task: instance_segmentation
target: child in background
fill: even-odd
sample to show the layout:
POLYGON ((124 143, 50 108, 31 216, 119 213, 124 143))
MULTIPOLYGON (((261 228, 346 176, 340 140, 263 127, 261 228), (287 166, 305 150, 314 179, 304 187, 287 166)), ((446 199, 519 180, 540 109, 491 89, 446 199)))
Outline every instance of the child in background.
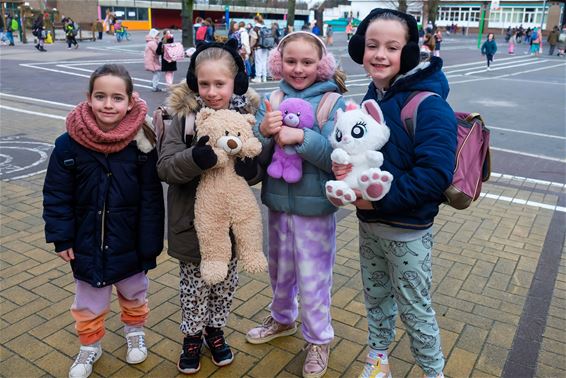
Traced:
POLYGON ((164 44, 173 43, 174 39, 173 34, 169 30, 165 30, 162 39, 158 44, 156 51, 157 55, 161 56, 161 71, 165 73, 165 81, 169 86, 173 84, 174 78, 174 73, 177 69, 177 61, 168 62, 164 57, 164 44))
MULTIPOLYGON (((273 295, 271 313, 260 326, 252 329, 246 335, 247 341, 254 344, 265 343, 278 337, 295 334, 298 312, 297 293, 300 297, 303 335, 308 343, 307 354, 303 369, 303 377, 314 378, 323 376, 327 368, 331 342, 334 336, 330 313, 332 274, 335 255, 335 207, 326 199, 324 183, 332 177, 330 156, 332 149, 329 138, 333 128, 336 111, 345 107, 344 100, 340 97, 330 112, 327 122, 321 125, 315 124, 312 129, 300 129, 284 126, 281 111, 272 111, 268 99, 260 107, 254 132, 263 144, 262 157, 267 157, 259 163, 268 165, 275 143, 295 150, 303 159, 303 175, 299 182, 292 184, 266 176, 262 185, 262 201, 269 209, 269 271, 273 295)), ((316 110, 325 92, 345 92, 345 75, 337 69, 333 56, 326 49, 321 39, 310 32, 299 31, 287 34, 270 54, 269 63, 272 76, 276 79, 282 78, 279 86, 285 98, 299 98, 308 101, 316 110)))
POLYGON ((425 61, 430 60, 430 59, 433 54, 434 49, 435 51, 435 41, 431 33, 426 33, 424 36, 423 43, 420 49, 420 56, 421 61, 425 61))
POLYGON ((486 56, 487 62, 487 69, 489 72, 490 68, 490 64, 493 60, 493 58, 497 50, 497 45, 494 39, 494 35, 493 33, 489 33, 487 37, 487 40, 482 44, 481 49, 481 54, 486 56))
POLYGON ((508 42, 508 54, 515 54, 515 47, 517 36, 517 31, 514 31, 513 35, 510 38, 508 42))
POLYGON ((160 77, 161 65, 159 61, 159 57, 157 53, 158 43, 158 39, 160 32, 156 29, 151 29, 146 37, 146 46, 144 52, 144 66, 145 70, 152 72, 152 92, 159 92, 163 91, 159 88, 159 81, 160 77))
MULTIPOLYGON (((218 158, 208 143, 208 136, 201 136, 197 143, 193 137, 196 113, 203 107, 215 109, 232 109, 244 114, 255 114, 259 103, 259 97, 253 89, 248 89, 248 80, 242 59, 237 50, 237 40, 231 39, 226 43, 201 44, 192 55, 187 75, 187 80, 171 87, 167 101, 168 111, 172 118, 172 122, 165 132, 158 163, 158 174, 168 185, 168 254, 180 261, 180 296, 182 315, 180 329, 184 336, 182 351, 177 366, 179 371, 185 374, 194 374, 200 370, 200 357, 203 340, 211 351, 213 363, 219 366, 229 365, 234 357, 224 338, 223 329, 227 322, 238 281, 237 260, 230 261, 228 276, 223 282, 210 286, 206 285, 200 275, 200 251, 194 224, 194 211, 195 197, 200 175, 215 166, 218 158)), ((255 161, 236 161, 236 172, 248 180, 253 180, 256 173, 255 161)))
POLYGON ((132 79, 123 66, 110 64, 97 68, 90 78, 87 101, 81 103, 66 117, 67 132, 55 140, 55 148, 50 158, 43 189, 45 230, 47 242, 54 243, 58 256, 71 264, 75 281, 75 298, 71 310, 81 346, 79 353, 69 372, 70 378, 87 377, 91 374, 94 364, 102 355, 101 340, 105 333, 104 320, 110 309, 112 285, 116 286, 127 345, 126 361, 130 364, 139 364, 147 358, 144 327, 149 311, 147 301, 148 279, 145 272, 156 267, 156 259, 163 247, 164 208, 162 187, 156 172, 157 154, 155 150, 155 133, 146 122, 147 106, 133 91, 132 79))
MULTIPOLYGON (((349 54, 356 63, 362 64, 372 81, 363 100, 373 99, 378 102, 391 133, 388 143, 380 150, 385 158, 381 169, 394 175, 390 191, 380 201, 370 202, 357 197, 356 205, 360 231, 360 260, 369 332, 367 364, 359 377, 391 377, 388 359, 388 348, 395 338, 395 323, 398 312, 410 338, 411 351, 417 363, 423 370, 426 377, 443 377, 444 359, 441 349, 440 335, 431 300, 432 271, 431 266, 433 238, 432 227, 446 188, 451 184, 453 174, 457 136, 456 118, 446 100, 449 90, 447 79, 442 71, 442 60, 434 56, 428 61, 419 63, 418 30, 414 17, 395 10, 375 8, 360 24, 357 32, 349 42, 349 54), (399 113, 413 91, 432 91, 438 95, 428 97, 421 103, 414 135, 409 135, 405 130, 399 113)), ((343 178, 351 166, 334 164, 333 169, 337 179, 343 178)))
POLYGON ((435 46, 433 54, 437 57, 440 57, 440 49, 443 38, 442 37, 442 33, 440 29, 438 28, 434 34, 435 46))

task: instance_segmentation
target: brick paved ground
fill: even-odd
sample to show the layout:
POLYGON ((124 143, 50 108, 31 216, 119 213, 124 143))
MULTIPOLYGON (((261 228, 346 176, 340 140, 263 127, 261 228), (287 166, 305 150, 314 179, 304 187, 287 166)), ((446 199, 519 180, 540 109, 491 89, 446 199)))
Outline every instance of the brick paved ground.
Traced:
MULTIPOLYGON (((536 319, 544 330, 539 344, 533 343, 527 350, 541 350, 534 370, 537 377, 566 377, 566 252, 564 245, 564 212, 553 208, 566 194, 565 187, 498 176, 483 188, 487 194, 466 211, 456 211, 444 206, 434 228, 436 241, 433 260, 434 284, 433 297, 441 330, 444 354, 448 357, 445 372, 448 377, 501 377, 509 354, 521 344, 514 341, 521 318, 529 301, 536 300, 536 292, 529 293, 545 244, 549 245, 549 229, 558 230, 558 260, 558 268, 547 316, 543 319, 536 319), (535 203, 551 205, 544 208, 535 203)), ((69 269, 44 242, 41 189, 43 178, 42 174, 17 180, 0 182, 1 203, 0 208, 0 375, 7 377, 64 377, 79 347, 69 310, 73 297, 73 280, 69 269)), ((180 350, 177 262, 163 253, 159 259, 158 268, 150 272, 151 283, 149 302, 152 310, 147 328, 147 341, 151 354, 143 364, 129 367, 125 362, 125 345, 115 296, 107 322, 107 333, 103 341, 104 355, 95 366, 95 376, 130 377, 172 377, 178 374, 175 366, 180 350)), ((198 377, 300 377, 304 342, 300 334, 263 345, 250 345, 245 342, 244 333, 265 316, 271 293, 267 274, 253 275, 242 274, 228 328, 228 341, 237 353, 232 366, 219 369, 212 364, 206 351, 198 377)), ((327 377, 354 377, 361 369, 365 355, 366 321, 359 274, 357 223, 354 213, 350 211, 338 224, 338 248, 334 278, 332 315, 336 333, 327 377)), ((390 350, 394 377, 416 377, 421 375, 410 354, 408 337, 399 322, 396 339, 390 350)), ((62 120, 52 120, 50 125, 26 136, 50 143, 63 130, 62 120)), ((17 121, 1 127, 0 138, 20 133, 17 121)))

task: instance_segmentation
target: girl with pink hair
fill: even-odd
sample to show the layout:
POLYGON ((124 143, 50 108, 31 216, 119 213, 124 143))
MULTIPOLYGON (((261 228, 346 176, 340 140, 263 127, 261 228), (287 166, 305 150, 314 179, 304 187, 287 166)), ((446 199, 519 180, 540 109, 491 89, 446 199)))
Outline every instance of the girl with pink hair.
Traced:
POLYGON ((330 314, 332 275, 336 249, 335 235, 336 231, 335 208, 325 197, 325 182, 333 177, 330 157, 332 150, 329 139, 337 110, 346 107, 341 93, 345 92, 345 75, 337 69, 335 59, 327 50, 321 39, 310 32, 301 31, 291 33, 281 39, 277 47, 271 51, 268 62, 272 78, 281 79, 278 89, 267 96, 256 115, 257 121, 253 131, 263 145, 260 164, 268 166, 276 143, 289 154, 298 154, 302 159, 302 178, 297 182, 292 183, 266 175, 262 185, 262 201, 269 209, 269 272, 273 294, 271 313, 262 324, 250 330, 246 336, 247 341, 253 344, 265 343, 276 338, 294 334, 297 329, 295 322, 299 313, 297 294, 301 305, 302 333, 307 343, 307 354, 303 369, 303 377, 312 378, 322 377, 327 369, 330 347, 334 334, 330 314), (299 98, 308 102, 318 116, 313 128, 303 129, 283 125, 285 115, 276 108, 286 98, 299 98))

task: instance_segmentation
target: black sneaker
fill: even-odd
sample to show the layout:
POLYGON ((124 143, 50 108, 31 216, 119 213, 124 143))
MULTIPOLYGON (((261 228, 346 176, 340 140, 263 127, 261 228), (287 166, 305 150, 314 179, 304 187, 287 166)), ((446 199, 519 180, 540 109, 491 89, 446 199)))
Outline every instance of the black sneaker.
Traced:
POLYGON ((204 337, 205 345, 210 349, 212 356, 212 361, 215 365, 220 366, 225 366, 229 364, 233 361, 234 357, 232 352, 230 348, 226 342, 224 336, 223 331, 219 328, 206 327, 205 331, 206 333, 204 337))
POLYGON ((182 350, 177 367, 180 372, 186 374, 193 374, 197 373, 200 369, 200 356, 202 344, 202 331, 196 335, 192 336, 186 336, 183 341, 183 345, 182 350))

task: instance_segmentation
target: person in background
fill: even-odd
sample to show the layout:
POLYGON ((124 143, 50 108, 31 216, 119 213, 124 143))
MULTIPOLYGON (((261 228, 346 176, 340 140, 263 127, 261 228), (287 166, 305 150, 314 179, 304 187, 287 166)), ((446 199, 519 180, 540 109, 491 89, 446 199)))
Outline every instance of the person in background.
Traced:
POLYGON ((96 26, 96 30, 98 34, 98 39, 101 40, 102 40, 104 28, 103 23, 101 19, 97 19, 95 26, 96 26))
POLYGON ((170 30, 166 30, 162 33, 164 34, 161 40, 158 44, 156 51, 157 55, 161 56, 161 71, 165 73, 165 81, 168 86, 172 85, 174 80, 174 73, 177 69, 177 62, 175 61, 169 62, 165 59, 164 54, 164 44, 173 43, 174 39, 173 35, 170 30))
POLYGON ((326 31, 327 39, 327 44, 328 46, 332 46, 333 44, 333 34, 334 34, 333 30, 332 25, 329 24, 327 28, 327 33, 326 31))
POLYGON ((426 33, 423 39, 423 43, 420 49, 421 62, 422 61, 428 61, 433 54, 433 52, 435 49, 435 41, 431 33, 426 33))
POLYGON ((550 33, 547 38, 547 42, 549 43, 549 54, 550 56, 554 55, 554 52, 559 39, 560 34, 558 26, 554 26, 553 30, 550 33))
POLYGON ((251 55, 250 36, 246 28, 245 22, 241 21, 238 23, 239 29, 240 43, 241 45, 240 50, 240 54, 244 62, 245 67, 248 78, 251 77, 251 61, 250 63, 251 55))
POLYGON ((18 30, 14 30, 13 25, 13 23, 14 19, 10 13, 9 12, 6 18, 6 26, 5 24, 6 32, 6 38, 7 38, 9 42, 9 46, 15 46, 14 41, 13 32, 18 30))
POLYGON ((439 27, 434 34, 434 38, 435 44, 433 55, 437 57, 440 57, 440 52, 441 44, 443 39, 441 31, 439 27))
POLYGON ((34 20, 33 24, 32 25, 32 31, 33 35, 37 38, 38 42, 35 46, 35 48, 42 52, 48 51, 44 48, 46 33, 44 26, 44 23, 43 14, 39 14, 34 20))
POLYGON ((487 64, 487 69, 489 72, 490 68, 490 64, 493 60, 493 58, 497 50, 497 45, 494 39, 494 35, 493 33, 489 33, 487 37, 487 40, 483 43, 481 47, 481 51, 482 55, 486 56, 487 64))
POLYGON ((152 28, 146 36, 145 38, 146 42, 146 46, 144 52, 144 66, 145 70, 152 72, 152 92, 160 92, 163 90, 159 88, 159 83, 161 70, 161 66, 157 52, 158 47, 159 43, 159 36, 160 32, 156 29, 152 28))

